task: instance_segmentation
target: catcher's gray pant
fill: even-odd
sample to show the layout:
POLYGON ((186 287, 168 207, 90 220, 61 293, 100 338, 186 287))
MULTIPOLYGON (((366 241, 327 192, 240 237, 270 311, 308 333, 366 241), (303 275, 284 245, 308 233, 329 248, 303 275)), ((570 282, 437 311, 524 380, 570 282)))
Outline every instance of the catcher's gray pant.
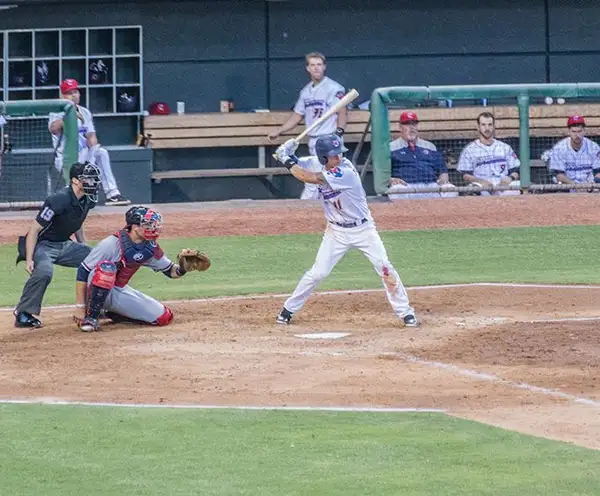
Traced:
POLYGON ((46 290, 52 279, 53 275, 54 265, 75 268, 79 266, 91 251, 89 246, 71 241, 57 242, 42 240, 37 243, 35 250, 33 259, 34 263, 34 270, 25 285, 19 302, 16 308, 17 312, 27 312, 32 314, 39 315, 41 311, 42 301, 46 290))
POLYGON ((104 309, 132 319, 153 323, 165 312, 165 306, 161 303, 153 298, 127 285, 123 287, 113 287, 108 296, 104 305, 104 309))
POLYGON ((101 172, 101 179, 104 192, 107 198, 111 198, 121 194, 120 193, 115 178, 112 171, 109 153, 105 148, 101 147, 89 149, 85 148, 79 152, 79 158, 80 162, 88 161, 93 164, 97 165, 101 172))

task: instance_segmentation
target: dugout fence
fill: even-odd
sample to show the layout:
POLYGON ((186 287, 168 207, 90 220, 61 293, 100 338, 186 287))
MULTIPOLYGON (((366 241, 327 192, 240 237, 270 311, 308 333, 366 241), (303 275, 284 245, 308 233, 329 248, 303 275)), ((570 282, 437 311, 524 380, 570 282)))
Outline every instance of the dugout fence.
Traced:
MULTIPOLYGON (((575 185, 556 184, 549 173, 546 162, 548 150, 561 139, 567 136, 566 119, 567 115, 583 115, 586 119, 588 137, 600 144, 600 83, 566 83, 558 84, 485 85, 455 86, 383 87, 373 90, 370 103, 371 119, 371 148, 374 188, 377 194, 384 194, 388 192, 391 173, 390 143, 396 135, 397 129, 392 128, 402 110, 412 110, 420 116, 420 137, 434 143, 444 156, 449 169, 456 165, 460 151, 477 136, 475 117, 481 112, 488 111, 495 115, 496 123, 496 137, 509 144, 518 155, 521 162, 521 186, 498 185, 484 190, 520 190, 531 193, 599 189, 600 185, 593 182, 575 185)), ((454 172, 455 191, 461 194, 472 194, 481 192, 482 188, 467 185, 461 180, 462 175, 454 172)), ((405 193, 437 192, 447 191, 439 186, 407 188, 405 193)))
POLYGON ((48 117, 51 112, 64 112, 64 126, 62 140, 64 147, 64 164, 74 164, 78 158, 78 127, 75 106, 69 100, 37 100, 27 101, 0 102, 0 209, 20 208, 39 208, 47 196, 59 186, 68 182, 68 167, 63 167, 62 174, 54 167, 54 151, 51 134, 48 129, 48 117))

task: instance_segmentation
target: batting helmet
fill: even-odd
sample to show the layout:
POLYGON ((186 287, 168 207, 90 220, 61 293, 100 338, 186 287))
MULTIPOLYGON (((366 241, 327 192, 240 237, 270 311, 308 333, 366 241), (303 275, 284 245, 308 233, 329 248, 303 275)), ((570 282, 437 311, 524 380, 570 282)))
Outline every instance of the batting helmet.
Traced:
POLYGON ((126 228, 128 229, 134 225, 138 225, 143 228, 143 234, 144 238, 150 240, 158 238, 162 230, 162 217, 160 213, 144 206, 133 206, 125 213, 126 228))
POLYGON ((325 165, 330 157, 336 156, 348 151, 344 146, 341 138, 334 134, 326 135, 318 138, 315 144, 315 152, 321 164, 325 165))
POLYGON ((94 204, 98 199, 98 191, 101 180, 99 168, 95 165, 88 162, 79 163, 79 162, 72 165, 69 172, 70 179, 78 179, 82 186, 85 194, 94 204))

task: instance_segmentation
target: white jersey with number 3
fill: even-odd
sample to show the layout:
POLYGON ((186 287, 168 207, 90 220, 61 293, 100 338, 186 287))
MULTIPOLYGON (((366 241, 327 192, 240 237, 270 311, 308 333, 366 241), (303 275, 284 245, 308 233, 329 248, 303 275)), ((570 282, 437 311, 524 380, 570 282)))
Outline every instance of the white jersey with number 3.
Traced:
MULTIPOLYGON (((330 108, 346 94, 343 86, 328 77, 324 77, 316 86, 312 81, 302 89, 293 111, 303 116, 306 127, 309 127, 312 123, 318 119, 330 108)), ((337 127, 337 115, 334 114, 329 118, 310 132, 310 136, 317 136, 327 134, 333 134, 337 127)))
POLYGON ((593 170, 600 169, 600 146, 592 140, 584 137, 581 148, 577 151, 574 150, 570 142, 570 138, 565 138, 554 145, 551 151, 550 160, 550 170, 565 173, 568 178, 578 183, 593 182, 593 170))
POLYGON ((347 159, 343 159, 339 166, 328 171, 320 164, 317 157, 310 156, 299 158, 299 166, 312 171, 322 170, 327 183, 318 185, 319 197, 322 201, 325 216, 328 221, 334 224, 340 223, 345 224, 362 221, 363 219, 372 220, 365 193, 360 176, 351 162, 347 159))

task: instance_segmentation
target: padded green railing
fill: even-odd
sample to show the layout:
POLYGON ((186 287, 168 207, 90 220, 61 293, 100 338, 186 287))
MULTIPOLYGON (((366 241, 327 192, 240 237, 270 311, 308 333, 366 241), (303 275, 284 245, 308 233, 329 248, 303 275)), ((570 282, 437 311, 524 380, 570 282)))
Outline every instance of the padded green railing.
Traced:
POLYGON ((379 194, 385 193, 391 176, 390 139, 390 129, 388 107, 401 102, 422 103, 426 101, 472 99, 514 98, 518 107, 520 127, 519 134, 520 141, 519 156, 521 163, 521 187, 526 190, 530 184, 529 115, 530 97, 595 98, 600 97, 600 83, 565 83, 559 84, 484 85, 456 86, 392 87, 383 87, 375 89, 372 94, 370 107, 371 115, 371 139, 373 166, 374 190, 379 194))
POLYGON ((65 112, 64 121, 63 135, 64 149, 64 159, 63 176, 67 184, 69 184, 69 172, 70 166, 78 161, 78 127, 76 113, 76 109, 73 103, 68 100, 60 100, 55 100, 24 101, 4 102, 0 102, 0 115, 32 117, 41 116, 47 117, 51 112, 65 112))

